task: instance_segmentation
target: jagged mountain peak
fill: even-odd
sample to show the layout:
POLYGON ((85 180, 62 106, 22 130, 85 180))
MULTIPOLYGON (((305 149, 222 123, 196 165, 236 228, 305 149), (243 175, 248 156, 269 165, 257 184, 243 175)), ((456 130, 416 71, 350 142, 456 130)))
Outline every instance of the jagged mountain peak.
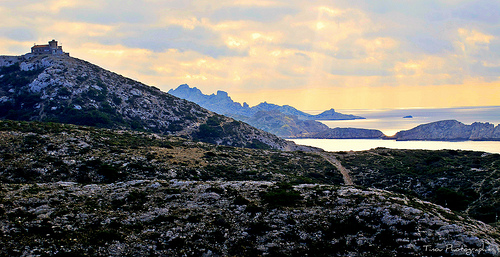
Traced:
POLYGON ((244 147, 262 147, 289 150, 296 149, 296 145, 266 132, 254 128, 244 123, 216 114, 188 101, 168 94, 158 89, 101 68, 88 62, 73 57, 45 55, 33 57, 26 56, 0 56, 0 119, 48 121, 120 129, 131 129, 185 137, 211 143, 244 147))
POLYGON ((251 107, 246 103, 241 104, 233 101, 226 91, 217 91, 217 94, 205 95, 200 90, 195 87, 191 88, 188 85, 184 84, 177 87, 179 88, 169 90, 168 92, 173 95, 184 99, 192 101, 209 110, 222 114, 234 117, 241 116, 251 117, 260 111, 269 111, 276 110, 288 115, 296 116, 300 119, 305 120, 341 120, 364 119, 363 117, 338 113, 332 108, 318 115, 314 115, 303 112, 290 105, 282 105, 282 106, 265 101, 255 106, 251 107))

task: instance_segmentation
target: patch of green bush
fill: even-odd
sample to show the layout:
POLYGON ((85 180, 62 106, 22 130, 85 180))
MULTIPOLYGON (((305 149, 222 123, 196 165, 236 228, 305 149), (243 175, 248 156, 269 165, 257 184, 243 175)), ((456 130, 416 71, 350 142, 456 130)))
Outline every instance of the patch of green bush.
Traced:
POLYGON ((292 184, 285 183, 281 183, 267 191, 262 195, 262 200, 271 206, 293 206, 297 204, 303 200, 303 196, 290 185, 292 184))

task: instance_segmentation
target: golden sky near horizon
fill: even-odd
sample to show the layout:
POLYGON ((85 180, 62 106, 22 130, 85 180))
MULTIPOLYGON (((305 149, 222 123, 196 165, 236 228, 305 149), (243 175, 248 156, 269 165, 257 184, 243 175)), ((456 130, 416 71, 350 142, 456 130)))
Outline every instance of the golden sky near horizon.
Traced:
POLYGON ((107 69, 167 91, 185 83, 208 94, 221 90, 228 92, 233 100, 254 105, 264 101, 282 105, 287 104, 303 110, 431 107, 482 106, 500 105, 500 2, 492 0, 473 1, 457 0, 405 0, 355 1, 343 0, 321 1, 262 1, 258 0, 218 1, 103 0, 99 1, 67 0, 20 0, 16 1, 0 1, 0 50, 2 55, 19 55, 28 52, 33 43, 43 44, 52 39, 57 39, 72 56, 86 60, 107 69))

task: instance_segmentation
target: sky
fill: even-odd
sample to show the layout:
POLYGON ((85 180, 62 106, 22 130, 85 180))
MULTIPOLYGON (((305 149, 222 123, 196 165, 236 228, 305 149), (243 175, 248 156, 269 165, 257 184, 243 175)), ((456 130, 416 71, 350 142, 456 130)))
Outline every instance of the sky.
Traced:
POLYGON ((246 102, 252 106, 264 101, 281 105, 288 104, 302 110, 406 108, 429 108, 471 106, 500 106, 500 0, 342 0, 320 1, 290 0, 282 1, 248 0, 225 1, 185 0, 0 0, 0 55, 19 55, 29 52, 33 44, 45 44, 55 38, 70 55, 96 64, 104 68, 166 91, 181 84, 197 87, 207 95, 223 89, 237 102, 246 102))

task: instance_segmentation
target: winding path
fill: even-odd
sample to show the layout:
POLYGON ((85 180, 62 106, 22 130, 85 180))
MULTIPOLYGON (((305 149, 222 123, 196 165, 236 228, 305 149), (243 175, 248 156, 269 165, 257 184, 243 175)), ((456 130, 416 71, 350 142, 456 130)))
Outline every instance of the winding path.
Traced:
POLYGON ((341 173, 343 177, 345 186, 346 185, 355 185, 352 180, 352 179, 349 174, 349 170, 345 168, 337 158, 333 155, 327 152, 322 152, 318 154, 320 155, 326 160, 337 168, 341 173))

